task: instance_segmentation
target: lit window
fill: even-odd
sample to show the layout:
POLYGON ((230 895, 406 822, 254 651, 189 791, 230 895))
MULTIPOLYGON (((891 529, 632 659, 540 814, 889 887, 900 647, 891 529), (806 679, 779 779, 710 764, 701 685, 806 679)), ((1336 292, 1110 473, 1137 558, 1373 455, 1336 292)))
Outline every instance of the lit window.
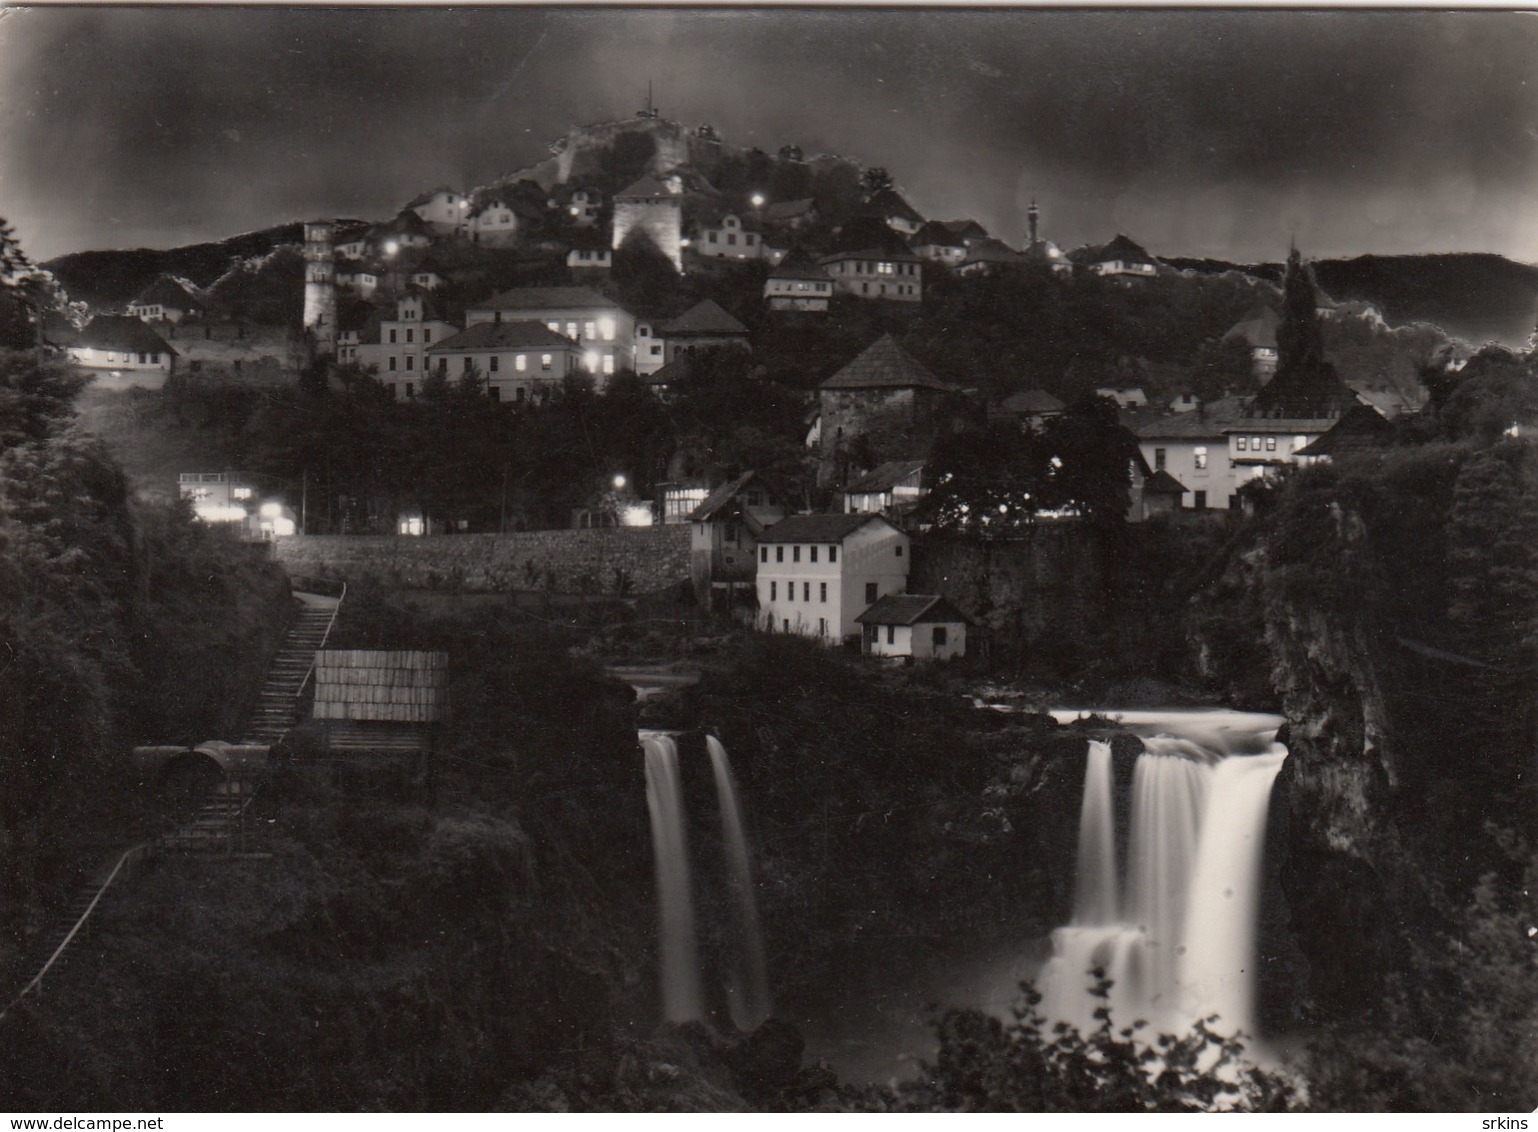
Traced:
POLYGON ((578 324, 573 321, 566 324, 566 336, 575 340, 578 336, 578 324))
POLYGON ((1208 452, 1207 447, 1196 447, 1193 453, 1194 467, 1198 470, 1203 470, 1207 468, 1208 452))
POLYGON ((596 373, 599 369, 599 354, 595 351, 588 351, 584 356, 584 364, 590 373, 596 373))
POLYGON ((614 319, 610 317, 599 318, 598 324, 599 330, 602 337, 605 341, 613 341, 616 333, 616 323, 614 319))
POLYGON ((522 372, 526 370, 527 366, 527 360, 526 355, 520 354, 515 357, 515 370, 522 372))
POLYGON ((1235 444, 1236 450, 1242 452, 1247 451, 1248 445, 1248 441, 1246 437, 1236 437, 1235 444))
POLYGON ((1276 451, 1277 445, 1277 439, 1273 436, 1268 436, 1265 440, 1265 451, 1272 452, 1276 451))
POLYGON ((584 332, 584 337, 590 340, 596 337, 596 330, 594 321, 589 321, 585 323, 584 332))
POLYGON ((606 354, 602 360, 602 372, 607 375, 611 375, 615 372, 614 358, 611 354, 606 354))
POLYGON ((548 354, 541 354, 541 369, 547 371, 552 368, 552 355, 548 354))

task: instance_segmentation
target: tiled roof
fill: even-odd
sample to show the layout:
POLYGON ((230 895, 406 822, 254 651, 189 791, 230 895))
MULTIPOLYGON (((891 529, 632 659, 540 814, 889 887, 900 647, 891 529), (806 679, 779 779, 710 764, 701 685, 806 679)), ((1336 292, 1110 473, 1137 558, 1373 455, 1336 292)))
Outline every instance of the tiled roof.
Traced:
POLYGON ((1222 336, 1221 341, 1226 342, 1237 340, 1244 342, 1253 349, 1258 348, 1275 350, 1277 347, 1276 330, 1281 320, 1275 311, 1262 304, 1254 308, 1222 336))
POLYGON ((511 321, 502 323, 482 322, 474 324, 429 348, 428 353, 459 350, 501 348, 574 347, 572 340, 552 331, 543 323, 532 321, 511 321))
POLYGON ((953 391, 957 388, 938 379, 900 347, 891 334, 885 334, 821 385, 821 389, 920 388, 953 391))
POLYGON ((815 201, 812 197, 768 204, 763 211, 765 221, 771 223, 784 223, 810 215, 815 209, 815 201))
POLYGON ((674 192, 667 181, 651 173, 643 176, 621 192, 616 194, 616 199, 627 198, 644 198, 661 196, 676 197, 682 194, 674 192))
POLYGON ((950 228, 947 224, 937 221, 928 221, 912 236, 910 241, 913 247, 932 246, 962 248, 966 246, 964 239, 950 228))
POLYGON ((440 194, 456 195, 450 187, 444 186, 423 193, 413 198, 404 205, 403 209, 414 209, 429 203, 440 194))
POLYGON ((868 624, 909 625, 920 623, 953 622, 967 623, 969 619, 945 598, 938 595, 890 594, 884 596, 855 619, 857 623, 868 624))
POLYGON ((987 238, 989 234, 981 224, 971 219, 959 219, 942 222, 945 228, 956 236, 964 240, 987 238))
POLYGON ((767 528, 759 538, 760 542, 784 543, 839 542, 869 522, 886 522, 878 516, 870 514, 816 514, 790 516, 767 528))
POLYGON ((1144 494, 1164 494, 1183 495, 1188 489, 1169 472, 1161 469, 1155 472, 1144 481, 1143 488, 1144 494))
POLYGON ((846 494, 864 494, 884 492, 891 489, 898 483, 924 468, 924 461, 890 461, 882 464, 847 486, 844 490, 846 494))
POLYGON ((777 278, 803 280, 828 280, 830 276, 803 250, 795 247, 769 274, 769 278, 777 278))
POLYGON ((73 344, 78 347, 141 353, 177 353, 156 331, 137 317, 122 315, 97 315, 77 336, 73 344))
POLYGON ((473 310, 551 310, 574 309, 618 309, 614 302, 586 287, 553 286, 543 287, 514 288, 469 306, 473 310))
POLYGON ((708 335, 746 335, 749 329, 711 299, 706 299, 696 304, 677 318, 662 325, 659 329, 664 336, 697 334, 708 335))
POLYGON ((1329 430, 1295 454, 1303 456, 1333 455, 1345 451, 1369 447, 1383 442, 1393 433, 1393 425, 1371 405, 1359 404, 1347 410, 1329 430))
POLYGON ((687 353, 680 353, 672 360, 651 373, 640 377, 641 382, 648 386, 665 387, 686 379, 692 374, 694 365, 694 356, 687 353))
POLYGON ((714 518, 744 490, 750 482, 757 478, 757 473, 750 470, 733 480, 723 484, 711 491, 689 516, 690 521, 708 521, 714 518))
POLYGON ((989 237, 978 240, 972 244, 966 258, 961 266, 973 263, 998 263, 1011 264, 1023 262, 1022 254, 1007 246, 1001 241, 989 237))
POLYGON ((886 217, 897 217, 916 224, 922 224, 925 218, 920 214, 894 189, 883 189, 872 196, 866 205, 865 210, 868 214, 886 217))
POLYGON ((1115 261, 1152 264, 1156 262, 1147 251, 1124 234, 1119 234, 1106 244, 1096 247, 1092 246, 1076 249, 1071 258, 1086 264, 1095 264, 1115 261))
POLYGON ((1311 372, 1281 371, 1256 393, 1246 411, 1246 416, 1260 418, 1335 419, 1360 400, 1344 383, 1330 366, 1325 365, 1311 372))
POLYGON ((1063 412, 1067 406, 1061 400, 1041 389, 1028 389, 1010 395, 1001 401, 1001 407, 1008 412, 1019 414, 1050 414, 1063 412))
POLYGON ((158 277, 135 298, 130 305, 157 305, 184 310, 200 308, 202 304, 186 283, 169 275, 163 275, 158 277))
POLYGON ((1226 429, 1237 425, 1243 408, 1237 398, 1227 398, 1203 404, 1197 411, 1173 414, 1161 413, 1129 417, 1130 427, 1140 440, 1172 439, 1214 439, 1222 437, 1226 429))

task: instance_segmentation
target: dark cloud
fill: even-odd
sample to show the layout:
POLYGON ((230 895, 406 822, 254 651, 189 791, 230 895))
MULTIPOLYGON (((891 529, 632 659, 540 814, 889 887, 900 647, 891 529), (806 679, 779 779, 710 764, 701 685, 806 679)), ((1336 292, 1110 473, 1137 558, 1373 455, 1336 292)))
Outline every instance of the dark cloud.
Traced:
POLYGON ((422 187, 478 184, 538 158, 567 125, 631 114, 654 79, 662 111, 689 123, 709 121, 732 140, 773 149, 788 142, 888 166, 922 212, 975 216, 1008 239, 1019 239, 1027 202, 1039 199, 1048 233, 1066 244, 1103 239, 1122 228, 1161 252, 1275 257, 1293 235, 1316 254, 1468 248, 1538 260, 1538 18, 1499 12, 773 10, 36 8, 8 11, 0 23, 0 205, 37 253, 208 238, 311 214, 384 215, 422 187))

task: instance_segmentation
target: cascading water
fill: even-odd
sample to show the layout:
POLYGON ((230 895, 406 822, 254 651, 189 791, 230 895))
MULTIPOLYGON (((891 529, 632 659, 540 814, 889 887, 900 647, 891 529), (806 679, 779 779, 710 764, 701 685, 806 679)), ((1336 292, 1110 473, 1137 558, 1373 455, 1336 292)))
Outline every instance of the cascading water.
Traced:
POLYGON ((722 824, 723 846, 730 875, 737 916, 739 955, 727 983, 728 1004, 734 1025, 742 1031, 756 1030, 772 1013, 765 966, 763 941, 760 929, 740 802, 728 755, 724 746, 714 735, 707 735, 706 742, 714 773, 722 824))
POLYGON ((690 880, 690 870, 676 742, 672 736, 658 733, 643 733, 640 738, 644 754, 648 804, 653 839, 660 923, 661 977, 664 1017, 668 1021, 681 1022, 704 1017, 690 880))
POLYGON ((1229 713, 1126 718, 1122 721, 1145 732, 1145 750, 1134 767, 1125 883, 1118 883, 1111 753, 1106 743, 1090 741, 1081 814, 1073 922, 1053 933, 1053 956, 1040 973, 1041 1012, 1050 1020, 1068 1022, 1085 1034, 1099 1026, 1094 1011, 1106 1004, 1118 1029, 1142 1018, 1157 1032, 1185 1031, 1195 1020, 1217 1014, 1219 1031, 1253 1033, 1255 931, 1266 815, 1271 787, 1287 752, 1273 741, 1279 718, 1229 713), (1098 968, 1111 980, 1108 1003, 1090 994, 1091 971, 1098 968))

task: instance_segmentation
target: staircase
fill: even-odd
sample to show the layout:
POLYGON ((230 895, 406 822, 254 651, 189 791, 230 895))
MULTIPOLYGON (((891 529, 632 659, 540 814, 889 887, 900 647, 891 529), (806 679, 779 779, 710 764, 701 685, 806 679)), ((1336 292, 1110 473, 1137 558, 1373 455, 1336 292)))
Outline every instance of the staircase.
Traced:
POLYGON ((281 739, 297 721, 298 699, 313 669, 316 651, 324 646, 341 599, 301 593, 297 595, 304 604, 296 622, 291 626, 271 663, 254 709, 246 725, 244 743, 271 744, 281 739))
POLYGON ((237 779, 232 779, 218 784, 188 823, 159 839, 159 848, 170 851, 191 852, 228 852, 235 849, 240 816, 254 798, 255 786, 237 779))

